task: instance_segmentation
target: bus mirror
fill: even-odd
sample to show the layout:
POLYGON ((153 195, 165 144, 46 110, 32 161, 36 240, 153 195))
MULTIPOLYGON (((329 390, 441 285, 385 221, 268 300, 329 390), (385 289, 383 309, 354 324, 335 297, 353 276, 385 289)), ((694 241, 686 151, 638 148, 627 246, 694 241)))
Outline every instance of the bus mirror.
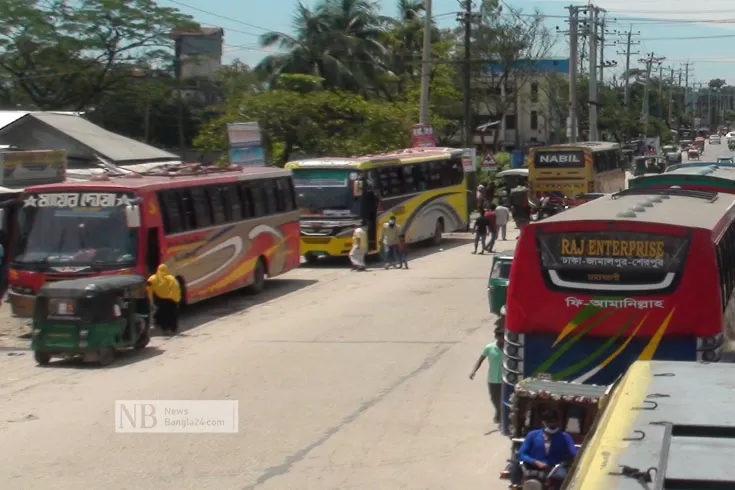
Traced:
POLYGON ((135 228, 140 228, 141 225, 140 208, 138 205, 129 205, 125 207, 125 217, 128 228, 134 229, 135 228))
POLYGON ((0 208, 0 231, 4 231, 5 229, 6 212, 5 208, 0 208))
POLYGON ((355 180, 354 182, 353 180, 353 195, 354 197, 358 197, 362 196, 363 192, 363 181, 359 180, 355 180))

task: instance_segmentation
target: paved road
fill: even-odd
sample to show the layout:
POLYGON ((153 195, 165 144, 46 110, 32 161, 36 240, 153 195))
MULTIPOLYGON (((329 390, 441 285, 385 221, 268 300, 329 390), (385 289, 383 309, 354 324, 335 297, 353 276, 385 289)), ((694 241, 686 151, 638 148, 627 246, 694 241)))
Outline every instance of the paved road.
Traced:
MULTIPOLYGON (((233 296, 195 309, 186 319, 188 330, 174 340, 155 339, 145 356, 131 355, 107 369, 67 364, 38 369, 29 354, 0 356, 0 435, 0 488, 7 489, 274 489, 507 489, 496 477, 507 455, 507 442, 495 432, 483 375, 470 382, 468 373, 492 331, 485 290, 491 257, 471 255, 467 240, 450 239, 443 251, 412 259, 412 269, 353 273, 337 267, 302 268, 272 282, 271 301, 259 304, 233 296), (239 399, 240 429, 236 435, 114 434, 113 415, 115 399, 239 399)), ((510 249, 516 241, 502 242, 501 249, 510 249)))

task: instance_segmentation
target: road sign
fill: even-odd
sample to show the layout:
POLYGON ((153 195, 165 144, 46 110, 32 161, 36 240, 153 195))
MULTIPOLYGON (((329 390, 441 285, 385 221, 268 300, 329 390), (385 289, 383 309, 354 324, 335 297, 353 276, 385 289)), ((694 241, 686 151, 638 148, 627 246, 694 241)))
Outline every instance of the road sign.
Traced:
POLYGON ((484 157, 481 166, 485 169, 493 169, 497 167, 497 163, 493 155, 489 152, 487 152, 484 157))
POLYGON ((475 161, 476 155, 476 148, 464 148, 463 151, 462 163, 464 172, 467 173, 476 172, 476 165, 475 161))

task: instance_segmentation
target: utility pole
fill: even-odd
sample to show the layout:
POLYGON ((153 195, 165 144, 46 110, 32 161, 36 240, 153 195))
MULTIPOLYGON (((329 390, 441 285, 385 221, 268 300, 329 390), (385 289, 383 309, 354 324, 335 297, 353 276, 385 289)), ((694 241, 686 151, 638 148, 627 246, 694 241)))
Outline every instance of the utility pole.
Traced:
POLYGON ((578 126, 577 115, 578 106, 576 89, 577 87, 578 54, 579 36, 579 15, 580 7, 570 5, 566 8, 569 10, 570 40, 569 83, 569 110, 567 132, 570 143, 576 143, 578 126))
POLYGON ((628 109, 630 101, 630 56, 640 54, 639 52, 631 53, 631 46, 641 44, 638 42, 632 42, 632 36, 641 34, 638 32, 634 33, 632 30, 632 24, 631 24, 628 31, 623 33, 627 39, 625 52, 617 52, 618 55, 625 55, 626 59, 624 78, 625 76, 624 103, 625 108, 628 109))
POLYGON ((597 78, 598 74, 597 65, 598 18, 599 12, 598 8, 590 5, 588 8, 588 31, 589 59, 589 93, 588 110, 589 122, 588 135, 589 141, 597 141, 599 138, 598 134, 597 99, 597 78))
POLYGON ((604 77, 605 59, 604 57, 606 21, 604 15, 600 21, 600 32, 599 39, 600 43, 599 66, 599 83, 604 85, 604 77))
POLYGON ((464 25, 464 62, 463 85, 464 99, 463 103, 464 107, 464 137, 465 148, 473 148, 474 144, 472 120, 471 93, 471 27, 473 20, 478 19, 481 14, 472 12, 472 0, 461 0, 460 4, 465 10, 458 14, 458 18, 464 25))
MULTIPOLYGON (((669 125, 671 125, 673 120, 673 97, 674 75, 674 69, 673 66, 670 70, 670 84, 668 94, 668 117, 669 125)), ((681 73, 679 73, 680 78, 681 80, 681 73)))
POLYGON ((647 127, 649 114, 650 110, 649 105, 649 89, 651 72, 654 64, 658 65, 666 58, 662 57, 656 57, 654 53, 648 53, 646 58, 640 60, 641 63, 645 63, 646 67, 646 81, 644 89, 644 98, 641 118, 643 123, 643 137, 647 137, 647 127))
POLYGON ((422 63, 420 102, 420 108, 419 123, 425 125, 429 124, 429 104, 431 73, 431 48, 432 20, 432 0, 425 0, 424 4, 425 12, 423 40, 422 63))
POLYGON ((688 62, 684 65, 685 69, 685 82, 684 99, 683 103, 684 107, 684 112, 685 116, 689 114, 689 106, 688 102, 689 92, 689 83, 690 67, 693 63, 688 62))

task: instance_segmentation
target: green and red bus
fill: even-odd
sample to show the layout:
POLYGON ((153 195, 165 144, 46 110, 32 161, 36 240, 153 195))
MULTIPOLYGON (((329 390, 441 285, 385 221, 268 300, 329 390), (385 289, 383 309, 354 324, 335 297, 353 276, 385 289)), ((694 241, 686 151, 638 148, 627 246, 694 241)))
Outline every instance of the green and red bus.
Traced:
POLYGON ((731 194, 735 193, 735 164, 714 164, 710 163, 705 165, 694 165, 684 164, 660 174, 645 175, 629 179, 628 188, 633 189, 646 187, 651 188, 667 188, 675 186, 685 189, 721 192, 731 194))
POLYGON ((635 361, 650 359, 717 362, 721 359, 726 335, 731 337, 735 323, 735 195, 680 189, 640 188, 605 196, 528 226, 519 239, 511 272, 507 303, 504 381, 506 402, 518 380, 530 376, 597 384, 610 384, 635 361))
POLYGON ((290 171, 276 168, 211 167, 183 164, 177 166, 166 165, 143 173, 130 173, 120 176, 100 175, 89 180, 35 186, 24 189, 16 222, 17 230, 10 248, 9 295, 12 310, 17 316, 27 317, 32 314, 37 292, 45 282, 97 275, 122 274, 150 275, 162 262, 166 264, 182 285, 184 302, 189 304, 249 285, 256 293, 263 289, 265 277, 276 276, 300 265, 299 215, 290 171))

